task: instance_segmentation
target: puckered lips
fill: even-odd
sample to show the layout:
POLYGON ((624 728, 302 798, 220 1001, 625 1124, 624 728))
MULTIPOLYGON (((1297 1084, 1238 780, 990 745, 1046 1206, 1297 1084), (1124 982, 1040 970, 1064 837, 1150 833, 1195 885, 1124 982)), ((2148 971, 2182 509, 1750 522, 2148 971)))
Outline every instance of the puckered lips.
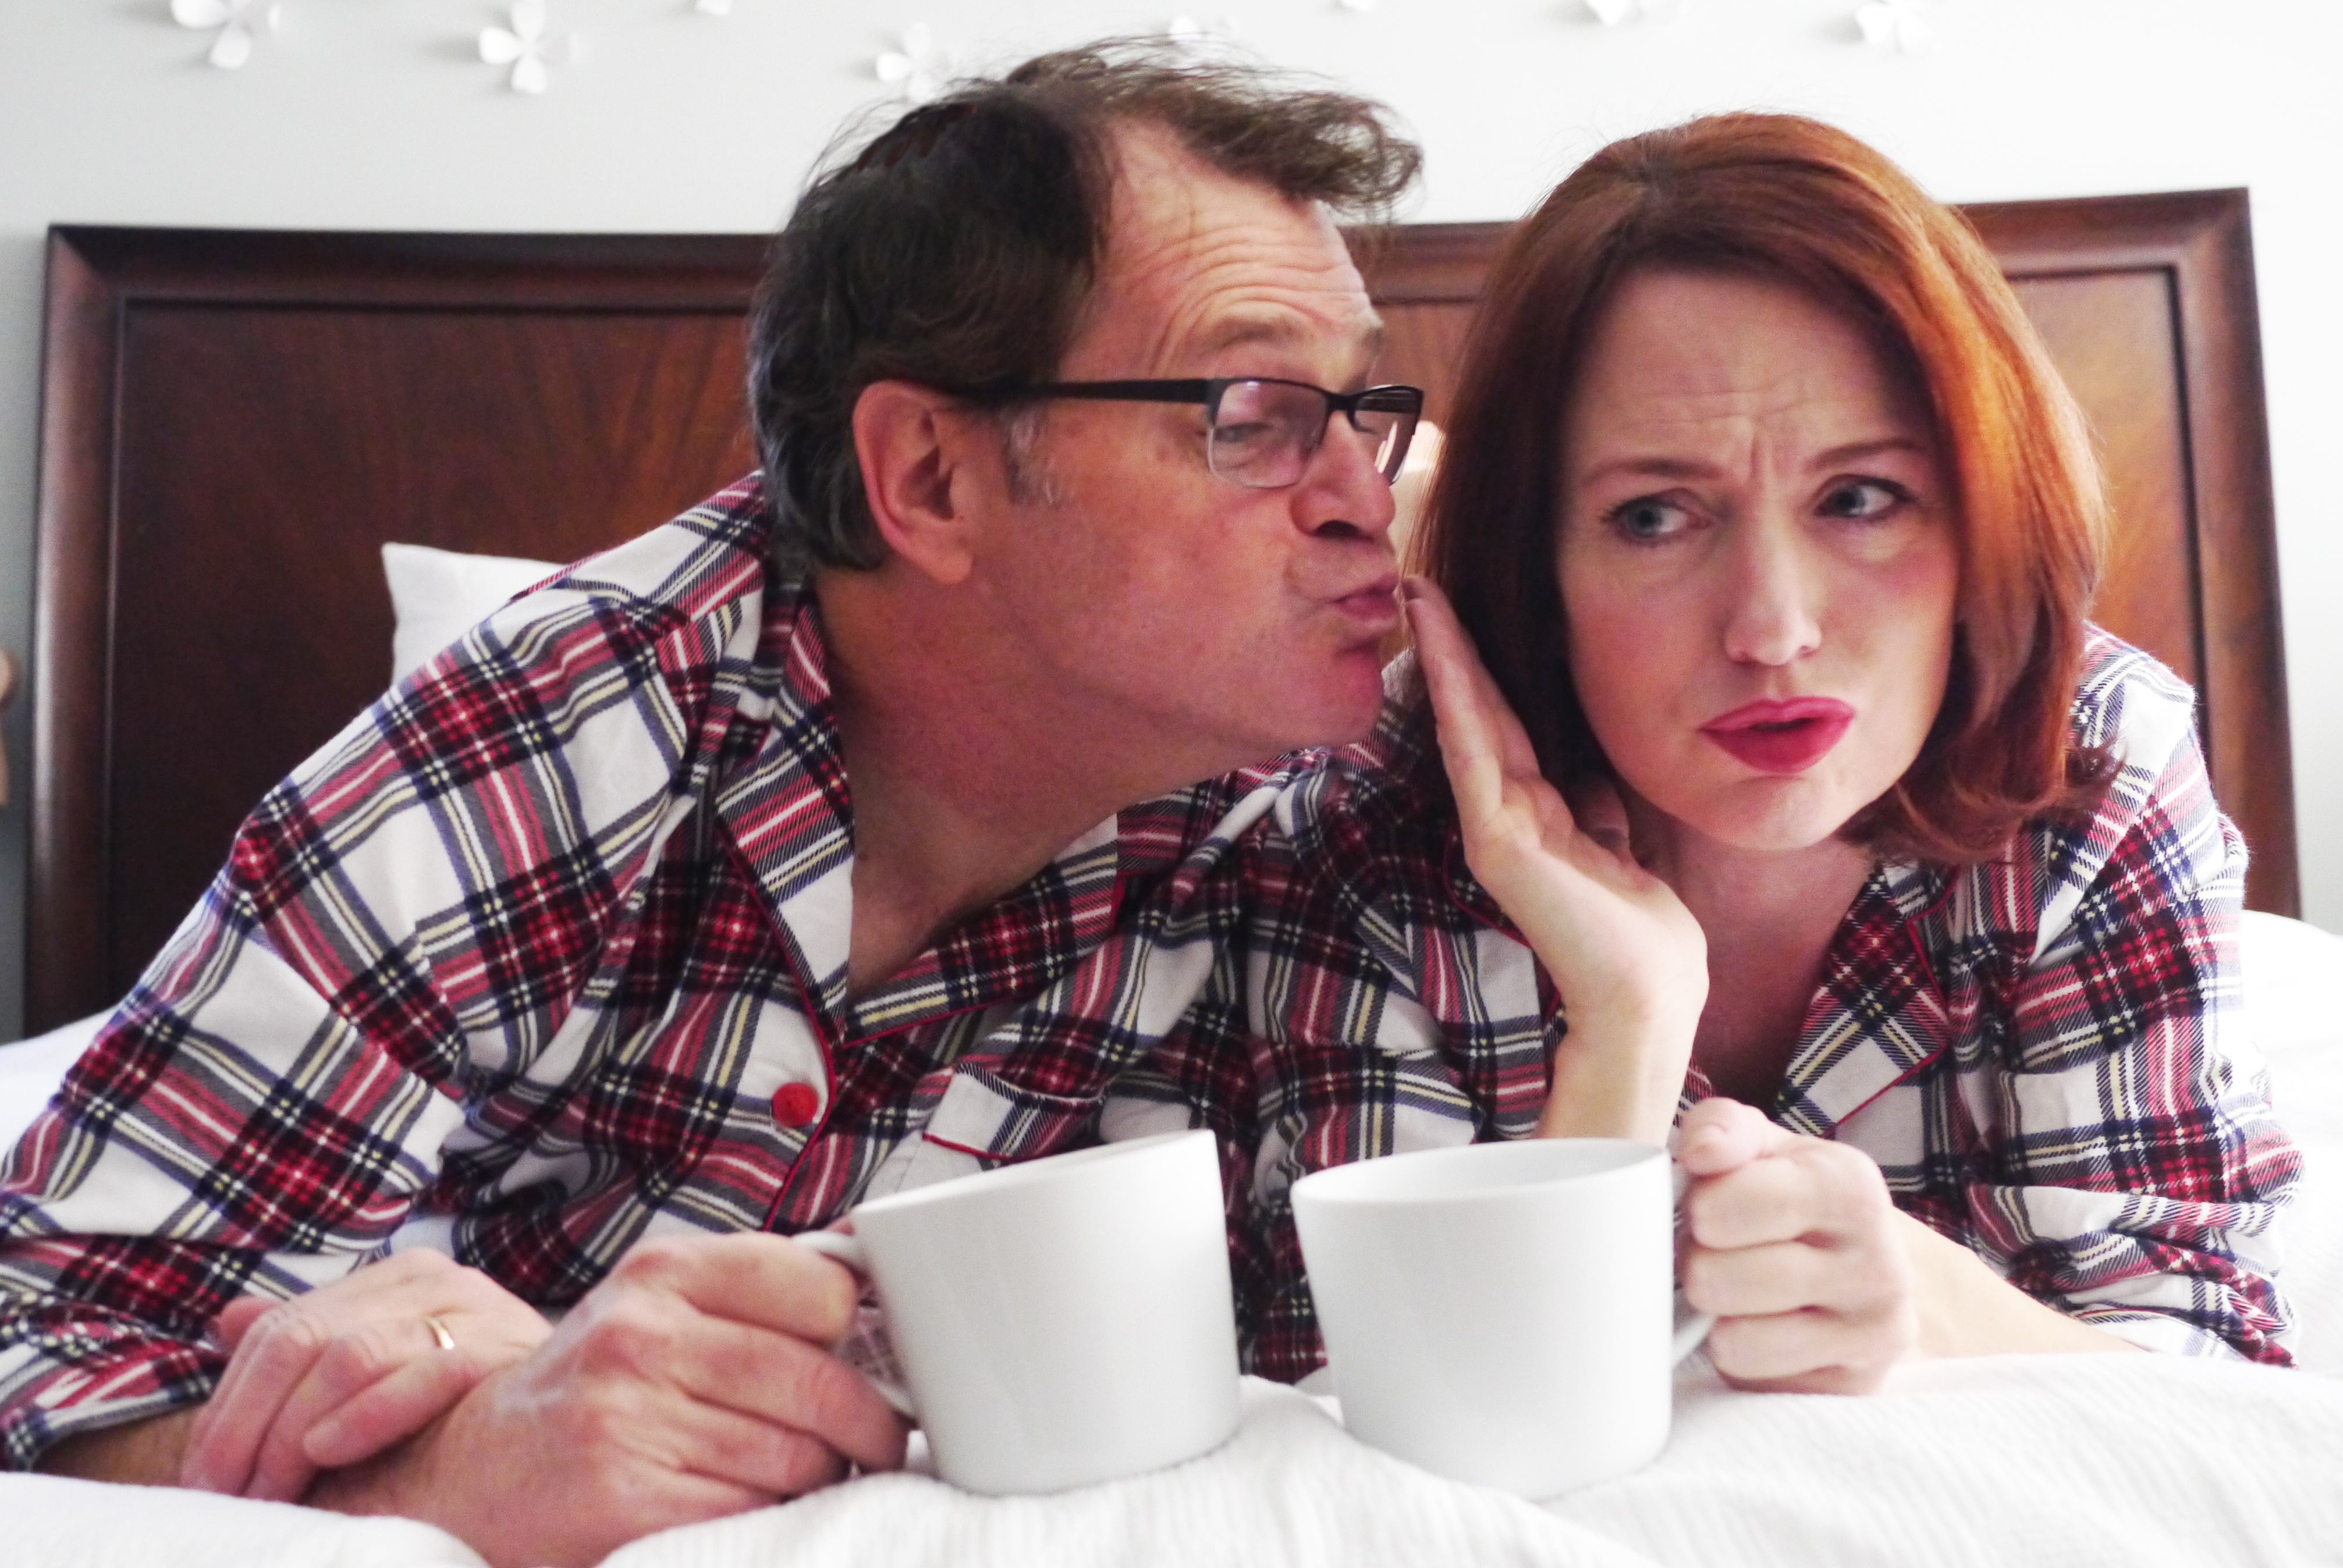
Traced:
POLYGON ((1363 635, 1379 638, 1398 628, 1400 613, 1396 593, 1400 582, 1396 573, 1386 571, 1355 587, 1332 596, 1327 601, 1363 635))
POLYGON ((1822 696, 1755 700, 1718 717, 1702 727, 1701 733, 1739 761, 1762 772, 1786 776, 1803 772, 1825 757, 1841 739, 1855 717, 1855 710, 1845 702, 1822 696))

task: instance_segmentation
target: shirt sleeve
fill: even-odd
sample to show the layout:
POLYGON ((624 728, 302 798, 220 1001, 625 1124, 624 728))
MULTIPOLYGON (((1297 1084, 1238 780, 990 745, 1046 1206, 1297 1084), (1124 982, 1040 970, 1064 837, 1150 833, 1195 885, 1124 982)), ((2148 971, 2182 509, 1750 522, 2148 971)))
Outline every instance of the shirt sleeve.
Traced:
POLYGON ((2215 806, 2186 699, 2157 704, 2135 687, 2135 712, 2114 749, 2120 767, 2088 830, 2046 859, 2048 890, 2033 954, 1997 1030, 2002 1070, 1973 1078, 1993 1102, 1970 1108, 2001 1130, 1966 1195, 1971 1243, 2020 1288, 2080 1320, 2147 1348, 2285 1363, 2292 1314, 2278 1285, 2278 1219, 2298 1180, 2300 1158, 2271 1112, 2267 1071, 2239 1028, 2237 935, 2247 851, 2235 829, 2215 806))
POLYGON ((467 1128, 466 1099, 512 1077, 543 1047, 597 951, 614 895, 674 811, 679 762, 695 749, 689 694, 729 652, 722 618, 638 618, 579 593, 553 592, 507 610, 396 689, 270 793, 239 830, 226 867, 0 1168, 0 1456, 23 1468, 62 1437, 161 1413, 206 1398, 226 1359, 204 1340, 209 1319, 238 1294, 294 1295, 379 1256, 447 1164, 450 1141, 462 1133, 468 1161, 498 1163, 498 1130, 467 1128))

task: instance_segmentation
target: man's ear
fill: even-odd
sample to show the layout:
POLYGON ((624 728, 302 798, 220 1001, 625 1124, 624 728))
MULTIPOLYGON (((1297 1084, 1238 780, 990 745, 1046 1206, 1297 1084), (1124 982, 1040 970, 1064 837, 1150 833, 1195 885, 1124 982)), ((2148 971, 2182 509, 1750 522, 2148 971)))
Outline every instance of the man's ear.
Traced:
POLYGON ((853 436, 868 505, 877 527, 894 555, 913 569, 947 587, 963 580, 973 568, 973 519, 968 513, 970 474, 966 470, 973 419, 948 395, 911 382, 882 381, 867 386, 859 396, 852 417, 853 436))

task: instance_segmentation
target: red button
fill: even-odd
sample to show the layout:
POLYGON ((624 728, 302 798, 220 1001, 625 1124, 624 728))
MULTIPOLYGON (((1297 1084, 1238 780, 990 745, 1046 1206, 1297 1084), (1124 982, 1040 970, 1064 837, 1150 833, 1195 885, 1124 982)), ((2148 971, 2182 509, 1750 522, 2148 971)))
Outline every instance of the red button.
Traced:
POLYGON ((787 1129, 799 1128, 813 1122, 820 1115, 820 1099, 819 1092, 809 1084, 792 1082, 780 1087, 771 1100, 771 1114, 776 1125, 787 1129))

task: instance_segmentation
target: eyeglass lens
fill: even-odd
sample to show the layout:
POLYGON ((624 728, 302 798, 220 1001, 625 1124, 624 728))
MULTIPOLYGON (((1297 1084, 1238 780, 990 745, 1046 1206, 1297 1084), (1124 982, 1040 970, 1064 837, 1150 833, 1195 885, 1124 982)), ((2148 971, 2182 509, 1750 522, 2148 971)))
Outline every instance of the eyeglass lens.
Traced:
POLYGON ((1220 477, 1253 487, 1279 487, 1297 482, 1331 427, 1339 435, 1351 435, 1371 449, 1375 467, 1386 480, 1393 478, 1416 420, 1414 414, 1362 406, 1337 422, 1324 394, 1307 386, 1272 381, 1233 381, 1224 387, 1212 417, 1208 446, 1208 465, 1220 477))

